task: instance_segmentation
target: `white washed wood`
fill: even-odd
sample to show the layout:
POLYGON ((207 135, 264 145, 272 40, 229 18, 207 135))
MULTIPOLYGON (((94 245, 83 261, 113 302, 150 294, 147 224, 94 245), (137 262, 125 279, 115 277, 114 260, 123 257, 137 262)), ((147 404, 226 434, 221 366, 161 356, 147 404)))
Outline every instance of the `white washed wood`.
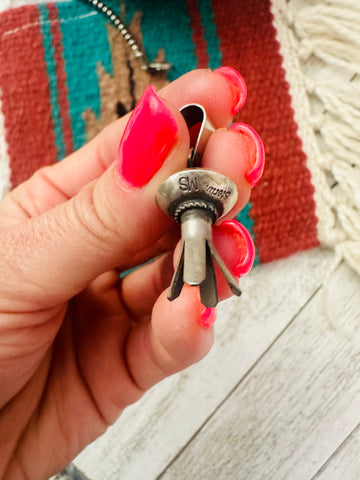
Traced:
POLYGON ((358 480, 360 475, 360 427, 359 425, 331 457, 315 476, 314 476, 312 480, 334 480, 338 479, 345 480, 358 480))
MULTIPOLYGON (((256 366, 253 370, 161 478, 163 480, 189 478, 252 480, 265 479, 310 480, 360 422, 360 278, 343 264, 332 277, 327 297, 332 315, 331 324, 324 312, 324 297, 322 288, 256 366)), ((329 477, 335 480, 344 477, 329 477)))
POLYGON ((129 480, 142 478, 151 479, 156 478, 211 414, 261 356, 320 285, 331 260, 331 255, 321 250, 312 250, 257 268, 242 282, 243 296, 229 301, 220 308, 216 328, 216 340, 213 350, 203 362, 165 381, 150 392, 137 404, 127 409, 117 423, 100 439, 86 449, 76 460, 76 465, 93 480, 111 480, 118 478, 129 480))

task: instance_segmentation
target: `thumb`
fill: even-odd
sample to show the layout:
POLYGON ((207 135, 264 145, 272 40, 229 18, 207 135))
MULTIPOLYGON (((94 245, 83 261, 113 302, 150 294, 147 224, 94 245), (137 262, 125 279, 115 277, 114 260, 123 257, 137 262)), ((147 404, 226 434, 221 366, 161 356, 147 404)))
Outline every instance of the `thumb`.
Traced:
MULTIPOLYGON (((186 165, 189 138, 185 123, 177 110, 166 106, 150 85, 146 90, 130 118, 120 143, 118 161, 114 162, 100 178, 87 185, 73 198, 40 215, 2 232, 0 263, 0 281, 6 302, 16 301, 17 307, 30 309, 54 305, 67 300, 79 292, 100 274, 115 267, 126 268, 158 253, 157 246, 172 223, 155 205, 155 195, 160 183, 173 173, 186 165), (19 284, 23 290, 19 296, 19 284)), ((8 303, 3 306, 0 299, 0 307, 8 308, 8 303)))

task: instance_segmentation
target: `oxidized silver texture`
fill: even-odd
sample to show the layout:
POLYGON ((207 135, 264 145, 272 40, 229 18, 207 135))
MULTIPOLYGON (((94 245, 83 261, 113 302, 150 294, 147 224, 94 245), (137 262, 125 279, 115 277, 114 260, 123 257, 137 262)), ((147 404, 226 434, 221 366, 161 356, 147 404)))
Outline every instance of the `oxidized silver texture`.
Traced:
POLYGON ((160 208, 178 221, 177 215, 175 216, 180 205, 186 201, 196 200, 210 203, 216 210, 218 219, 225 215, 232 209, 236 202, 238 194, 236 185, 230 179, 223 175, 212 171, 201 169, 186 169, 186 170, 178 172, 171 176, 161 184, 156 197, 156 202, 160 208))
MULTIPOLYGON (((178 263, 170 287, 168 298, 172 301, 180 295, 184 282, 190 285, 200 286, 201 301, 207 307, 215 307, 218 302, 218 297, 214 264, 214 258, 234 295, 241 295, 236 279, 234 279, 215 248, 212 241, 212 224, 219 220, 233 208, 237 200, 238 193, 236 185, 227 177, 219 173, 199 168, 188 168, 171 176, 161 184, 156 196, 156 202, 161 209, 181 224, 182 247, 178 263)), ((197 104, 189 104, 180 110, 183 115, 189 129, 200 124, 199 132, 194 145, 190 149, 188 161, 188 167, 200 166, 203 152, 214 129, 208 120, 204 108, 197 104)))

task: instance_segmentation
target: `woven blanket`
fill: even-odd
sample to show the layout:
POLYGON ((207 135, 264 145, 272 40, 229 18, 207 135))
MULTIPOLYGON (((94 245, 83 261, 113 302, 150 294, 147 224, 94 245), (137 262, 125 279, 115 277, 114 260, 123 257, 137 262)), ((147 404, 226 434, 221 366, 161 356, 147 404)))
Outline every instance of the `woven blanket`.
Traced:
MULTIPOLYGON (((360 273, 360 23, 360 2, 353 0, 185 0, 126 0, 120 7, 120 0, 105 0, 106 4, 123 14, 132 34, 143 43, 149 59, 166 58, 173 66, 168 75, 154 76, 142 70, 120 33, 107 23, 103 16, 77 0, 47 3, 43 0, 0 0, 0 195, 29 177, 39 167, 57 162, 92 138, 106 125, 133 108, 145 87, 151 82, 158 88, 191 69, 227 65, 237 68, 245 77, 248 87, 248 102, 234 120, 249 123, 260 133, 265 145, 266 167, 262 181, 252 192, 251 201, 239 217, 255 238, 258 262, 263 263, 320 245, 333 248, 336 253, 334 266, 344 259, 360 273)), ((111 454, 111 439, 105 435, 97 446, 77 459, 77 464, 92 478, 104 478, 103 471, 110 472, 106 478, 118 478, 119 458, 111 454), (104 452, 108 452, 103 469, 104 452)), ((73 465, 56 478, 65 480, 84 478, 73 465)))
MULTIPOLYGON (((32 5, 24 1, 7 0, 3 5, 26 4, 0 13, 0 189, 5 191, 26 179, 40 166, 57 162, 97 134, 105 125, 132 109, 147 84, 152 83, 158 88, 193 68, 233 66, 244 75, 248 88, 247 104, 234 120, 249 123, 260 133, 265 145, 266 167, 262 181, 253 191, 251 201, 238 217, 255 238, 258 262, 266 262, 323 244, 335 248, 339 258, 345 258, 356 268, 360 269, 359 226, 359 140, 355 130, 359 122, 359 86, 355 75, 359 70, 359 38, 353 33, 359 31, 359 7, 349 0, 330 0, 326 2, 291 2, 302 7, 289 7, 287 0, 227 0, 189 0, 185 1, 137 0, 122 2, 122 12, 132 34, 143 42, 149 60, 163 56, 173 65, 168 75, 153 75, 141 69, 125 39, 101 14, 78 0, 32 5), (333 67, 332 76, 321 76, 322 66, 333 67)), ((106 4, 120 12, 120 0, 106 0, 106 4)))

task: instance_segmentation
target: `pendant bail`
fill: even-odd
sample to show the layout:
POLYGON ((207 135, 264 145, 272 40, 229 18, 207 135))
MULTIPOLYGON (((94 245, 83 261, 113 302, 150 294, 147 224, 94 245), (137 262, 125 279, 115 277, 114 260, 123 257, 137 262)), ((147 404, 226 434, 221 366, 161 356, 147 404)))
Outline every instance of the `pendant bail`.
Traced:
POLYGON ((192 168, 200 167, 201 165, 202 157, 209 139, 212 134, 215 130, 215 128, 208 118, 205 110, 203 106, 196 103, 188 104, 179 109, 184 118, 190 134, 190 150, 188 160, 187 167, 192 168))

